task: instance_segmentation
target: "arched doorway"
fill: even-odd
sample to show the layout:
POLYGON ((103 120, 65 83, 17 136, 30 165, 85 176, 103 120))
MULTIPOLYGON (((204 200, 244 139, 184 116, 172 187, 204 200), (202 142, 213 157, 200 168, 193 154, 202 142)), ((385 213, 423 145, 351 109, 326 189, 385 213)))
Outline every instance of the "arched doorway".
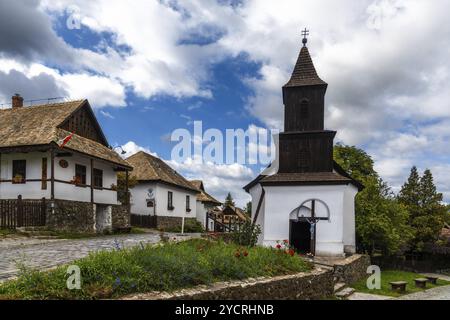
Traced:
POLYGON ((290 213, 290 233, 289 231, 291 245, 296 249, 296 251, 302 254, 310 254, 315 255, 316 239, 316 233, 317 223, 322 220, 330 221, 330 211, 328 205, 323 201, 319 199, 308 199, 290 213))

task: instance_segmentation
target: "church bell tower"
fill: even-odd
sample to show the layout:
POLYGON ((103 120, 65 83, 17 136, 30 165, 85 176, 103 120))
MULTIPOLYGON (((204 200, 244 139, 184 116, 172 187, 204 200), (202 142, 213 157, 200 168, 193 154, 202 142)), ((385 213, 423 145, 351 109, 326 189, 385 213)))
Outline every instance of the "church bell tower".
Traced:
POLYGON ((333 142, 336 132, 334 131, 324 130, 324 115, 325 96, 328 84, 318 77, 307 46, 307 39, 308 31, 304 30, 303 47, 302 47, 291 77, 287 84, 283 86, 283 100, 285 108, 285 119, 284 132, 280 134, 280 164, 279 173, 308 173, 333 172, 333 142))

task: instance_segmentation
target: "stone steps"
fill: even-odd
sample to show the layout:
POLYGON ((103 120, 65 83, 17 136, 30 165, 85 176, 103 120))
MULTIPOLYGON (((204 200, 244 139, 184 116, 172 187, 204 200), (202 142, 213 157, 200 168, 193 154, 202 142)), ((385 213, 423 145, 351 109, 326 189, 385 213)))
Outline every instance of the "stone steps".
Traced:
POLYGON ((347 287, 336 293, 335 294, 336 297, 341 299, 345 299, 347 298, 355 292, 355 289, 347 287))

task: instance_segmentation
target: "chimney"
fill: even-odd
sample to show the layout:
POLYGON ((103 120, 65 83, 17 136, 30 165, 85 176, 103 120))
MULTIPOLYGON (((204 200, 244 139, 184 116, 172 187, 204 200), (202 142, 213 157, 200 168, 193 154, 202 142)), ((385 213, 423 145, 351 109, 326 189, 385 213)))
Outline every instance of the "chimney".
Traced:
POLYGON ((15 94, 12 98, 12 108, 19 108, 23 107, 23 101, 24 101, 23 97, 20 96, 20 94, 15 94))

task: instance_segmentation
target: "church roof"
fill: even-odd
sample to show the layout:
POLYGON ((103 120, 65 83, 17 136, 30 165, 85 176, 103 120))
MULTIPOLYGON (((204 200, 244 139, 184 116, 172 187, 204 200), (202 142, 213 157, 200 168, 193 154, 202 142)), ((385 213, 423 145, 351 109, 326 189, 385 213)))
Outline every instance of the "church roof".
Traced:
POLYGON ((301 50, 296 64, 290 80, 284 87, 293 87, 315 85, 327 85, 318 75, 315 68, 308 49, 306 46, 303 46, 301 50))
POLYGON ((159 182, 164 183, 184 189, 199 193, 200 191, 186 179, 168 165, 163 160, 142 151, 126 159, 133 167, 133 176, 135 176, 138 181, 145 182, 159 182))
POLYGON ((334 172, 318 172, 296 173, 279 173, 268 176, 260 175, 244 187, 245 191, 249 192, 251 188, 258 184, 265 185, 313 185, 324 184, 328 185, 351 184, 357 187, 360 191, 364 189, 364 186, 358 181, 352 178, 338 163, 334 161, 333 166, 334 172))

